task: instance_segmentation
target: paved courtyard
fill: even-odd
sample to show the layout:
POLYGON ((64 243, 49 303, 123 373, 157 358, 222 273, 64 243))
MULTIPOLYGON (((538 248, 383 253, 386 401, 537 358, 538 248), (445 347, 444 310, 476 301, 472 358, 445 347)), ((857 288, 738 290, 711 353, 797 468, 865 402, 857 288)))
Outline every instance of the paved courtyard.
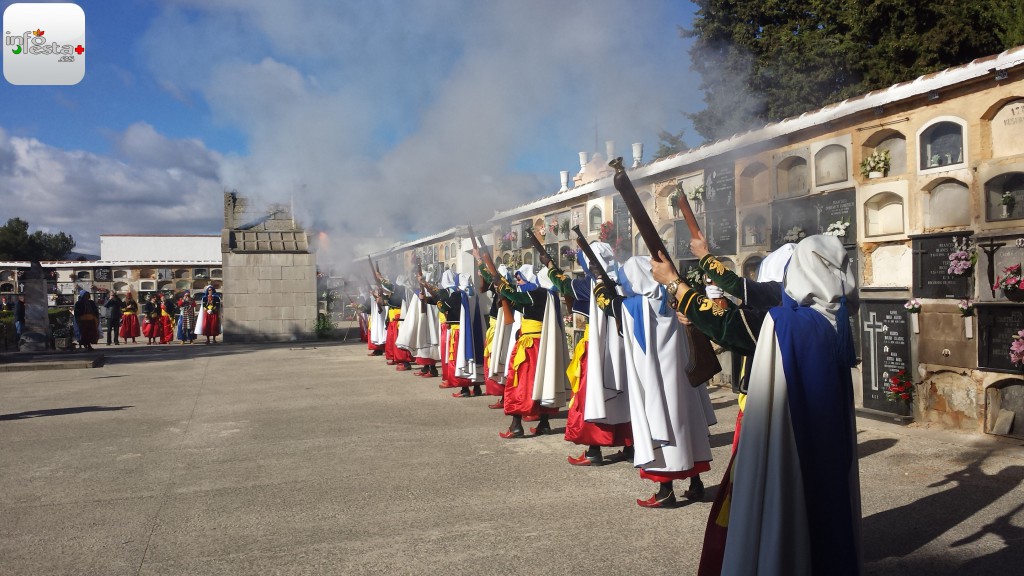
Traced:
MULTIPOLYGON (((32 575, 480 574, 694 574, 710 501, 670 510, 642 510, 634 502, 655 490, 624 462, 591 469, 568 466, 565 456, 581 452, 558 435, 518 440, 499 439, 508 418, 486 407, 490 398, 453 399, 436 381, 393 370, 356 343, 294 343, 290 345, 191 345, 98 347, 107 356, 101 367, 0 372, 0 575, 32 575)), ((1017 573, 1024 561, 1024 449, 1019 441, 858 419, 867 575, 1017 573)), ((737 404, 731 391, 712 389, 719 422, 711 431, 716 460, 705 480, 711 497, 727 462, 737 404)), ((565 428, 562 418, 552 421, 558 432, 565 428)))

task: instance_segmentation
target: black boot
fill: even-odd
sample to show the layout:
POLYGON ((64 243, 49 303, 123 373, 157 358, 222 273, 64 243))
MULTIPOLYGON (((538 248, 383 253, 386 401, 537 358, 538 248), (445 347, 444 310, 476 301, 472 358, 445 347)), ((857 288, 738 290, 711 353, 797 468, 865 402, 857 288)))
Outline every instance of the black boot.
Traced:
POLYGON ((503 438, 522 438, 525 434, 522 425, 521 416, 515 414, 512 418, 512 422, 507 431, 498 434, 503 438))
POLYGON ((539 418, 538 425, 535 427, 531 427, 531 433, 537 436, 551 433, 551 429, 548 415, 542 414, 539 418))
POLYGON ((583 453, 579 458, 569 457, 568 458, 569 463, 575 466, 599 466, 603 464, 603 459, 600 446, 589 446, 585 453, 583 453))
POLYGON ((642 507, 651 508, 668 508, 676 506, 676 502, 671 481, 660 483, 660 487, 658 492, 647 500, 637 500, 637 504, 642 507))
POLYGON ((473 396, 482 396, 484 395, 480 385, 479 384, 475 384, 473 388, 473 396))
POLYGON ((433 364, 429 366, 429 373, 431 377, 438 377, 439 373, 436 364, 433 364))
POLYGON ((457 393, 453 393, 452 396, 456 398, 467 398, 471 397, 470 391, 468 386, 463 386, 465 387, 461 387, 461 391, 457 393))
POLYGON ((700 501, 703 499, 705 490, 703 483, 698 474, 697 476, 690 477, 690 484, 688 489, 684 492, 683 496, 691 500, 700 501))

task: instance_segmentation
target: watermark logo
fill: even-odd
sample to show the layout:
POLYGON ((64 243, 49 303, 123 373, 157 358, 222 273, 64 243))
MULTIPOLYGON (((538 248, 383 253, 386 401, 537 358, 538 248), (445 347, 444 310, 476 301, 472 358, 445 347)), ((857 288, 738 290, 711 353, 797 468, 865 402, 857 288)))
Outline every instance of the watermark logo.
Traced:
POLYGON ((85 14, 81 7, 72 3, 16 3, 8 6, 3 15, 3 43, 1 47, 4 77, 9 83, 17 85, 75 85, 85 77, 85 14))

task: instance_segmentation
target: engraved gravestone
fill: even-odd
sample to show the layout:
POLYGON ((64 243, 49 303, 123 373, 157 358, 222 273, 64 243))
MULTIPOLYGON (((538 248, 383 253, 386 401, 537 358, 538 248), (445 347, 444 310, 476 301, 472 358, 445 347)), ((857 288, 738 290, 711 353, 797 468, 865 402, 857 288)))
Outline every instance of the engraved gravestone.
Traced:
POLYGON ((772 217, 771 246, 772 251, 784 244, 791 242, 796 242, 805 237, 819 233, 818 226, 819 215, 814 200, 809 197, 802 197, 798 199, 774 201, 771 206, 772 217))
POLYGON ((830 226, 845 224, 845 234, 838 236, 843 243, 848 245, 856 243, 857 220, 856 215, 856 193, 854 189, 846 189, 837 191, 817 197, 814 203, 817 216, 817 227, 818 233, 826 233, 830 226))
POLYGON ((957 249, 953 237, 960 239, 969 234, 960 233, 955 235, 942 235, 912 236, 913 268, 913 280, 912 293, 915 298, 966 298, 969 294, 969 274, 960 276, 948 273, 950 264, 949 255, 957 249))
POLYGON ((1020 373, 1021 368, 1013 365, 1009 357, 1010 347, 1019 331, 1024 328, 1024 306, 988 305, 978 305, 976 309, 978 324, 978 367, 993 370, 1020 373))
POLYGON ((900 370, 905 370, 910 373, 911 352, 907 313, 901 300, 873 300, 861 302, 858 325, 861 342, 863 406, 867 408, 903 415, 909 414, 909 407, 902 403, 890 402, 886 397, 886 391, 889 379, 900 370))
POLYGON ((735 254, 737 250, 737 222, 734 208, 724 210, 710 211, 705 214, 705 225, 704 232, 710 252, 714 254, 735 254))
POLYGON ((705 208, 708 212, 735 208, 735 188, 734 165, 730 163, 707 168, 704 173, 705 177, 704 183, 705 189, 704 198, 705 208))

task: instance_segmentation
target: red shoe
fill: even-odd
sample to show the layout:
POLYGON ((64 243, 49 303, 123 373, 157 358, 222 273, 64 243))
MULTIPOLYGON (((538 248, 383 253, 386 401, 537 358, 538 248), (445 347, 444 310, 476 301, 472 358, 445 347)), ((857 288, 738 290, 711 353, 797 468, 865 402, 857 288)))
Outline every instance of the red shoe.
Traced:
POLYGON ((534 421, 538 421, 539 419, 539 415, 526 415, 522 417, 522 421, 526 421, 529 422, 534 421))
POLYGON ((545 422, 537 427, 531 427, 530 430, 534 436, 538 436, 552 433, 552 431, 549 423, 545 422))
POLYGON ((405 364, 399 364, 396 368, 397 371, 407 371, 412 370, 410 369, 412 368, 405 364))
POLYGON ((501 401, 488 405, 488 408, 493 409, 503 409, 503 403, 504 402, 501 401))
POLYGON ((676 502, 674 493, 670 493, 669 495, 661 500, 657 499, 657 494, 653 495, 648 500, 637 500, 637 504, 642 507, 649 508, 672 508, 676 506, 676 502))
POLYGON ((389 361, 386 362, 387 365, 396 365, 397 363, 389 360, 389 361))
POLYGON ((457 393, 452 393, 452 397, 455 398, 470 398, 471 396, 470 394, 466 394, 459 392, 457 393))
POLYGON ((569 463, 574 466, 598 466, 603 464, 603 460, 599 458, 592 459, 587 456, 585 451, 580 457, 571 457, 573 456, 566 457, 569 463))
POLYGON ((510 427, 507 431, 499 433, 499 436, 504 439, 517 438, 524 438, 525 434, 521 428, 517 429, 514 429, 510 427))

